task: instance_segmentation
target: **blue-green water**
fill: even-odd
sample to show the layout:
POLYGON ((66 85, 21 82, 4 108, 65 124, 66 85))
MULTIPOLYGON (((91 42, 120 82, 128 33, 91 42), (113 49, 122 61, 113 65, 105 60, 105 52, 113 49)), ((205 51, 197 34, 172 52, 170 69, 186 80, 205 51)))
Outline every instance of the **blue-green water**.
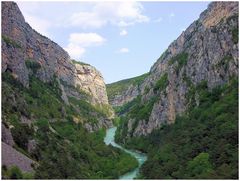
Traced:
POLYGON ((115 142, 114 138, 116 131, 117 127, 112 127, 107 130, 106 135, 104 139, 105 144, 107 145, 111 144, 113 146, 123 150, 124 151, 130 154, 136 158, 139 164, 139 166, 135 169, 134 170, 127 173, 119 177, 121 178, 118 179, 124 179, 128 180, 133 179, 138 175, 139 171, 139 169, 142 165, 147 159, 146 155, 137 151, 131 150, 126 149, 116 143, 115 142))

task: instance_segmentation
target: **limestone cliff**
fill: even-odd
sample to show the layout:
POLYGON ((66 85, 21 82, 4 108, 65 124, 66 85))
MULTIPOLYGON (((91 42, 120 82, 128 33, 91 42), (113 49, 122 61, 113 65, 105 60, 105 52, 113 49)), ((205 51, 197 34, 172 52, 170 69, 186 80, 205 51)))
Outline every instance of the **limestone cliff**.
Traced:
POLYGON ((128 130, 133 136, 150 134, 155 129, 166 123, 169 124, 174 123, 176 116, 183 114, 193 100, 198 105, 198 95, 196 94, 192 100, 188 97, 193 87, 205 81, 209 90, 219 85, 225 84, 233 76, 238 76, 238 2, 214 2, 209 4, 209 8, 201 14, 198 20, 194 21, 166 50, 151 68, 149 75, 140 86, 142 110, 145 111, 149 109, 146 105, 150 105, 150 110, 147 114, 149 114, 148 118, 139 119, 131 115, 131 125, 135 125, 134 128, 126 126, 128 130))
MULTIPOLYGON (((46 37, 41 35, 29 26, 25 20, 16 3, 12 2, 3 2, 2 5, 2 73, 9 70, 25 87, 29 87, 29 76, 33 73, 41 80, 44 82, 51 82, 55 77, 60 80, 60 83, 64 82, 69 85, 78 88, 92 96, 92 104, 108 104, 108 100, 104 81, 102 75, 93 67, 89 65, 73 63, 66 51, 57 44, 46 37), (29 69, 29 66, 34 68, 35 66, 34 72, 29 69)), ((65 95, 66 93, 64 87, 61 87, 63 94, 63 98, 67 103, 68 101, 65 95)))
POLYGON ((148 75, 148 73, 132 78, 123 80, 110 84, 107 85, 107 91, 109 99, 109 103, 114 107, 118 107, 130 102, 140 94, 141 94, 142 86, 142 84, 144 80, 148 75))
MULTIPOLYGON (((80 133, 85 133, 97 131, 103 128, 108 128, 112 126, 112 119, 114 115, 111 107, 108 103, 108 99, 106 91, 106 87, 101 73, 92 66, 84 63, 75 61, 71 59, 66 51, 57 44, 46 37, 41 35, 30 27, 25 21, 23 16, 16 3, 12 2, 2 2, 2 96, 2 103, 3 107, 2 112, 2 156, 3 154, 2 164, 8 168, 14 165, 18 166, 23 172, 33 172, 32 166, 38 166, 37 162, 41 159, 40 150, 46 146, 39 146, 50 136, 57 135, 66 141, 65 136, 61 136, 61 131, 56 131, 56 127, 52 126, 58 124, 81 127, 80 133), (45 123, 45 128, 43 142, 39 141, 40 137, 36 135, 40 132, 41 128, 45 123)), ((77 136, 73 129, 69 129, 70 134, 77 136)))

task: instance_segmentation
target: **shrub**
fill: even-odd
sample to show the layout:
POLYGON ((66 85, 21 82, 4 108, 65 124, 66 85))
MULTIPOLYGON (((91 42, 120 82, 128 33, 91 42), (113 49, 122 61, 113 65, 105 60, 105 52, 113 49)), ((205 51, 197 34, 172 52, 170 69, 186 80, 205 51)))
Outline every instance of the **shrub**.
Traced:
POLYGON ((21 171, 17 166, 14 166, 10 168, 9 171, 9 178, 12 179, 22 179, 23 177, 23 175, 21 171))
POLYGON ((4 164, 2 167, 2 178, 5 179, 34 179, 34 173, 28 172, 22 172, 17 166, 13 166, 9 168, 7 168, 4 164))
POLYGON ((183 52, 181 53, 180 53, 170 59, 168 64, 171 65, 175 63, 175 62, 179 62, 178 63, 180 67, 179 68, 186 64, 187 63, 188 53, 184 52, 183 52))
POLYGON ((117 107, 114 108, 115 112, 120 115, 125 113, 129 111, 133 106, 139 103, 139 97, 137 97, 132 100, 133 101, 128 102, 121 106, 117 107))
POLYGON ((110 117, 112 114, 113 110, 111 106, 107 104, 97 104, 93 106, 96 110, 97 111, 100 113, 101 113, 107 117, 110 117))
POLYGON ((31 137, 33 134, 34 130, 27 125, 23 124, 18 124, 20 125, 16 125, 12 130, 11 128, 11 132, 13 136, 13 138, 16 144, 21 148, 25 150, 27 150, 27 147, 28 141, 31 137))
POLYGON ((2 38, 5 43, 9 46, 11 46, 15 48, 22 48, 21 45, 12 39, 5 35, 2 35, 2 38))
POLYGON ((51 85, 48 83, 44 83, 35 77, 31 76, 30 78, 29 87, 24 93, 24 95, 25 99, 29 102, 27 103, 30 104, 29 109, 32 115, 39 119, 40 118, 62 118, 62 114, 61 109, 63 105, 62 104, 60 96, 60 91, 58 87, 57 89, 57 84, 56 82, 56 86, 51 85))
POLYGON ((187 64, 188 57, 188 53, 184 52, 183 52, 179 54, 178 54, 170 59, 168 64, 171 65, 175 63, 176 62, 178 62, 177 67, 176 65, 175 69, 178 75, 179 70, 181 70, 183 66, 187 64))
POLYGON ((122 94, 122 92, 126 91, 129 87, 129 86, 133 85, 134 86, 139 86, 146 78, 149 74, 150 73, 147 73, 143 74, 143 75, 128 79, 123 80, 110 84, 109 84, 106 86, 107 90, 107 92, 109 100, 113 99, 115 95, 122 94))
POLYGON ((187 167, 187 171, 189 172, 189 176, 194 178, 195 177, 196 179, 196 175, 199 178, 204 178, 201 176, 203 176, 210 173, 211 172, 213 167, 209 161, 209 154, 207 153, 200 153, 200 154, 196 156, 193 160, 189 161, 187 167))
POLYGON ((10 85, 15 87, 19 89, 23 89, 24 88, 22 84, 15 78, 13 77, 12 73, 8 72, 4 72, 3 74, 2 72, 2 81, 7 83, 10 84, 10 85))
POLYGON ((27 59, 25 62, 27 68, 32 70, 34 74, 38 71, 37 70, 41 68, 40 62, 39 64, 37 61, 31 59, 27 59))
POLYGON ((147 85, 144 89, 144 94, 149 94, 147 93, 151 90, 150 89, 147 85))
POLYGON ((238 43, 239 35, 239 29, 238 28, 234 28, 232 31, 232 35, 233 41, 236 45, 238 43))
POLYGON ((91 65, 80 61, 79 61, 72 59, 73 64, 77 64, 90 66, 91 65))
POLYGON ((161 77, 156 83, 154 87, 154 91, 156 92, 156 91, 160 90, 160 91, 165 89, 167 87, 168 83, 168 76, 166 72, 165 74, 161 76, 161 77))
POLYGON ((187 64, 188 54, 187 53, 183 53, 179 55, 182 55, 179 57, 178 64, 178 69, 180 70, 183 66, 187 64))
POLYGON ((148 121, 150 115, 152 111, 153 106, 157 99, 157 97, 152 97, 149 101, 145 103, 141 103, 141 97, 139 96, 137 101, 139 102, 130 110, 129 114, 131 118, 136 118, 138 120, 144 120, 148 121))

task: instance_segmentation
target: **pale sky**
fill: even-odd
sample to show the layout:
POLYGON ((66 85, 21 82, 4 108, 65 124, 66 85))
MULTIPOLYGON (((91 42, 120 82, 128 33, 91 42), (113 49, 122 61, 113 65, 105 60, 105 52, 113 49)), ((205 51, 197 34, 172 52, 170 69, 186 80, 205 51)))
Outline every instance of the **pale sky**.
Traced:
POLYGON ((50 2, 27 1, 23 2, 17 2, 27 22, 36 30, 57 43, 65 49, 70 54, 71 58, 88 63, 96 67, 102 73, 106 83, 109 83, 137 76, 147 72, 173 40, 175 40, 193 21, 197 19, 202 11, 206 9, 209 2, 135 2, 131 1, 111 2, 50 2))

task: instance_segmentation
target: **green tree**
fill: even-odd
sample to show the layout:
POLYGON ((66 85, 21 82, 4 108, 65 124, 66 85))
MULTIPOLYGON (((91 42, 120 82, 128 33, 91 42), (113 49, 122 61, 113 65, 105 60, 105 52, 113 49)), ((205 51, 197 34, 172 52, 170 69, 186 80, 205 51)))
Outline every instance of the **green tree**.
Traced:
POLYGON ((212 170, 212 166, 210 162, 209 161, 209 154, 207 153, 201 153, 198 155, 192 160, 188 162, 187 169, 188 173, 191 178, 203 178, 203 176, 209 174, 212 170))
POLYGON ((17 166, 12 166, 14 167, 10 168, 9 173, 9 178, 12 179, 22 179, 23 177, 23 175, 21 171, 17 166))

